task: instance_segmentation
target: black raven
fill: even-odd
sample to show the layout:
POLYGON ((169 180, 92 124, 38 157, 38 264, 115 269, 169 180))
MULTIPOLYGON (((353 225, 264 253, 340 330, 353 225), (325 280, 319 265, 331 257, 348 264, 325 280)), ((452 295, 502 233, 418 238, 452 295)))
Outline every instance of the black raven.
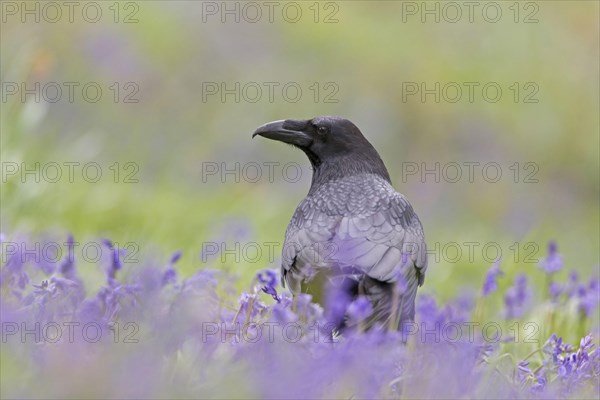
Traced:
POLYGON ((351 301, 361 294, 371 301, 372 310, 364 325, 367 329, 377 324, 388 329, 399 329, 402 324, 414 320, 416 288, 422 285, 427 264, 427 254, 423 230, 420 221, 406 198, 392 187, 388 171, 376 150, 353 123, 340 117, 322 116, 307 120, 280 120, 262 125, 252 134, 290 144, 302 150, 307 156, 313 168, 312 183, 307 196, 298 206, 287 229, 283 249, 281 272, 283 286, 287 283, 292 293, 309 292, 323 305, 338 329, 346 328, 352 324, 345 312, 346 308, 334 302, 340 299, 351 301), (338 295, 330 296, 328 290, 338 295))

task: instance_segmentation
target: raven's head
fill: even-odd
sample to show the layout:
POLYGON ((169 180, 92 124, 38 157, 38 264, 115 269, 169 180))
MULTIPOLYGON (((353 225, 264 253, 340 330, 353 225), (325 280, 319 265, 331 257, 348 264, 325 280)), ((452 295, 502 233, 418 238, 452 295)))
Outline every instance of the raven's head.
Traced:
POLYGON ((254 132, 253 137, 257 135, 290 144, 302 150, 308 157, 316 174, 330 177, 363 172, 375 173, 381 175, 389 181, 389 175, 377 152, 354 124, 346 119, 334 116, 322 116, 307 120, 282 120, 264 124, 254 132), (335 169, 335 171, 323 171, 322 166, 327 166, 326 170, 335 169))

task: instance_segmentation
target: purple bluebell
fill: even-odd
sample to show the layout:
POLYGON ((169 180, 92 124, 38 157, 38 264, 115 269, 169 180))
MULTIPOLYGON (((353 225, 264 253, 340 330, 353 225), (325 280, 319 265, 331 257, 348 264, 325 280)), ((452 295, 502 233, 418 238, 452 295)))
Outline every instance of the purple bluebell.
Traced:
POLYGON ((593 315, 593 313, 598 306, 600 302, 600 296, 598 284, 598 278, 594 277, 590 279, 590 280, 587 286, 582 284, 578 285, 577 295, 577 299, 578 309, 582 315, 589 317, 593 315))
POLYGON ((168 284, 175 283, 177 279, 177 272, 174 268, 170 267, 163 272, 161 281, 161 285, 164 286, 168 284))
POLYGON ((294 322, 298 321, 299 317, 291 310, 291 299, 288 297, 283 297, 279 302, 273 305, 271 309, 272 315, 272 320, 278 324, 283 325, 294 322))
POLYGON ((41 247, 41 250, 35 254, 32 261, 44 274, 48 276, 55 272, 57 268, 57 260, 60 254, 61 250, 56 243, 48 242, 44 242, 41 247))
POLYGON ((432 296, 428 295, 420 295, 417 299, 416 306, 417 322, 425 323, 425 327, 432 329, 437 326, 441 326, 447 323, 460 323, 468 322, 473 308, 474 302, 472 296, 467 293, 463 293, 458 297, 449 301, 442 306, 438 306, 436 299, 432 296))
POLYGON ((353 301, 348 305, 346 313, 349 319, 349 323, 354 325, 359 324, 368 318, 372 314, 373 310, 372 303, 367 297, 363 296, 359 296, 353 301))
POLYGON ((416 309, 417 315, 419 320, 427 322, 443 322, 444 318, 441 314, 436 301, 434 297, 429 295, 420 295, 417 299, 416 305, 416 309))
POLYGON ((570 300, 575 294, 576 296, 579 285, 579 276, 577 271, 575 270, 570 270, 568 280, 565 286, 565 293, 570 300))
POLYGON ((177 272, 173 266, 178 262, 181 257, 182 253, 181 251, 176 251, 178 252, 173 253, 169 261, 169 263, 165 271, 163 272, 161 280, 161 285, 164 286, 168 284, 174 284, 177 280, 177 272))
POLYGON ((506 308, 506 318, 511 319, 519 318, 524 315, 531 299, 531 291, 528 285, 526 275, 520 274, 515 277, 514 285, 507 290, 505 294, 504 300, 506 308))
POLYGON ((261 290, 265 293, 271 296, 275 301, 280 302, 281 300, 276 289, 278 278, 277 274, 271 270, 266 270, 258 273, 257 276, 258 281, 262 284, 261 290))
POLYGON ((523 384, 528 380, 532 378, 534 374, 533 373, 529 366, 529 362, 527 361, 519 361, 517 367, 517 378, 519 383, 523 384))
POLYGON ((264 303, 259 300, 257 294, 251 294, 243 292, 238 300, 239 306, 239 314, 242 321, 246 318, 253 319, 260 316, 264 314, 268 308, 264 303))
POLYGON ((577 351, 572 346, 564 345, 554 334, 547 343, 552 357, 552 363, 548 365, 556 374, 561 383, 561 391, 564 396, 572 393, 576 393, 582 386, 594 381, 598 384, 598 378, 600 371, 600 356, 597 349, 594 349, 595 345, 592 340, 592 335, 581 338, 577 351))
POLYGON ((307 324, 320 323, 326 324, 328 322, 324 318, 324 310, 320 305, 313 302, 312 295, 304 293, 300 293, 295 296, 293 302, 293 306, 294 304, 296 314, 301 318, 307 322, 307 324))
POLYGON ((565 288, 559 283, 552 281, 549 285, 548 290, 550 298, 553 302, 557 302, 558 301, 560 296, 565 292, 565 288))
MULTIPOLYGON (((25 266, 27 258, 26 254, 24 254, 23 244, 24 242, 14 241, 2 246, 3 255, 3 259, 6 259, 5 263, 0 272, 0 285, 8 284, 8 285, 16 295, 20 295, 19 293, 23 290, 30 281, 30 276, 25 270, 25 266)), ((6 238, 2 241, 6 243, 6 238)))
POLYGON ((550 275, 555 273, 561 270, 563 266, 563 258, 558 252, 557 246, 556 242, 552 241, 548 243, 548 249, 546 257, 539 262, 540 267, 545 273, 550 275))
POLYGON ((170 259, 169 264, 172 265, 176 264, 180 259, 182 255, 182 253, 181 251, 177 251, 172 254, 170 259))
POLYGON ((344 325, 344 321, 346 317, 346 311, 353 299, 352 297, 350 288, 353 284, 352 280, 343 276, 335 277, 326 282, 325 295, 325 318, 331 326, 337 329, 341 328, 344 325))
POLYGON ((497 290, 498 286, 497 281, 498 277, 504 275, 500 268, 499 263, 500 265, 500 260, 496 260, 488 270, 485 279, 482 290, 482 294, 485 298, 497 290))
POLYGON ((19 256, 11 256, 9 260, 5 265, 0 276, 0 284, 4 284, 4 282, 8 282, 8 285, 14 290, 19 289, 23 290, 30 281, 30 277, 25 271, 21 269, 24 264, 16 260, 19 256))
MULTIPOLYGON (((470 320, 477 288, 457 287, 458 296, 442 302, 434 295, 419 295, 417 303, 416 324, 418 331, 404 332, 408 341, 401 334, 376 327, 366 332, 349 329, 332 340, 322 308, 306 292, 293 297, 286 291, 278 293, 279 302, 261 303, 262 294, 256 284, 235 303, 239 291, 231 289, 235 278, 222 271, 202 269, 173 285, 161 285, 164 278, 179 256, 175 252, 165 269, 142 264, 97 289, 83 286, 83 280, 68 278, 75 270, 68 258, 61 260, 59 271, 45 278, 34 263, 8 259, 2 269, 0 316, 3 331, 2 356, 10 360, 16 372, 23 370, 28 374, 14 374, 2 384, 5 397, 49 397, 148 398, 157 396, 203 398, 597 398, 599 393, 600 355, 592 335, 584 336, 576 346, 571 346, 554 333, 536 353, 537 345, 521 343, 486 343, 476 336, 473 342, 461 322, 470 320), (453 331, 444 329, 454 322, 463 328, 461 337, 450 342, 453 331), (62 338, 52 343, 55 324, 62 327, 62 338), (532 354, 523 360, 507 358, 507 354, 532 354), (439 340, 434 340, 433 323, 440 323, 439 340), (19 275, 29 273, 33 282, 19 282, 19 275), (72 323, 74 343, 69 340, 70 332, 63 323, 72 323), (28 332, 23 343, 21 323, 25 323, 28 332), (41 322, 41 332, 35 333, 34 322, 41 322), (113 366, 120 365, 129 373, 123 374, 113 366), (103 332, 95 343, 96 327, 103 332), (423 337, 423 328, 431 332, 423 337)), ((592 306, 598 292, 598 278, 585 283, 572 279, 555 292, 564 299, 572 282, 576 282, 570 301, 552 304, 557 316, 568 315, 584 298, 592 306)), ((508 319, 527 310, 527 303, 533 301, 526 277, 518 276, 506 294, 512 311, 507 313, 508 319)), ((348 323, 369 319, 370 303, 360 295, 349 301, 332 296, 348 323)), ((277 288, 277 272, 263 271, 257 279, 261 286, 277 288)), ((572 337, 573 326, 558 324, 562 333, 572 337)), ((95 271, 78 271, 87 280, 95 271)), ((513 326, 515 321, 498 320, 500 325, 513 326)))
POLYGON ((116 277, 116 272, 122 269, 122 264, 121 257, 125 251, 114 246, 113 242, 108 239, 103 239, 102 241, 105 246, 110 250, 110 261, 107 268, 107 274, 109 281, 114 280, 116 277))
POLYGON ((71 279, 75 278, 76 273, 75 266, 75 254, 74 250, 75 244, 74 238, 72 234, 69 234, 66 243, 67 251, 65 256, 61 262, 58 269, 61 274, 67 279, 71 279))

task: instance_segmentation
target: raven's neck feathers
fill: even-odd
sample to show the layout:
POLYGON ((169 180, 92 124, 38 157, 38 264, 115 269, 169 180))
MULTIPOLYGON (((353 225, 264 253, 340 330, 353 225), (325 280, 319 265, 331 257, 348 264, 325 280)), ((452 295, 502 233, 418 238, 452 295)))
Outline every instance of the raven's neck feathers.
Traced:
POLYGON ((370 149, 365 149, 359 153, 352 153, 337 157, 329 158, 325 160, 320 160, 312 154, 306 153, 309 159, 313 168, 313 173, 311 186, 309 194, 315 191, 321 184, 349 176, 361 174, 374 174, 381 177, 391 184, 391 180, 388 172, 383 162, 375 149, 371 147, 370 149))

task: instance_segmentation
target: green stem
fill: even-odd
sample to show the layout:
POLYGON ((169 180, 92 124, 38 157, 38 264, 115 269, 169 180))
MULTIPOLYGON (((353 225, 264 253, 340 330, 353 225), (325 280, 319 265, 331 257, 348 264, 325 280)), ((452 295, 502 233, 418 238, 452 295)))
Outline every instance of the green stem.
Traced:
POLYGON ((542 349, 537 349, 533 351, 528 354, 523 360, 524 361, 528 360, 531 357, 537 353, 542 351, 542 349))
POLYGON ((506 358, 510 358, 512 362, 516 364, 515 360, 513 355, 509 353, 505 353, 501 355, 500 355, 494 359, 487 361, 491 364, 496 365, 502 360, 506 358))

